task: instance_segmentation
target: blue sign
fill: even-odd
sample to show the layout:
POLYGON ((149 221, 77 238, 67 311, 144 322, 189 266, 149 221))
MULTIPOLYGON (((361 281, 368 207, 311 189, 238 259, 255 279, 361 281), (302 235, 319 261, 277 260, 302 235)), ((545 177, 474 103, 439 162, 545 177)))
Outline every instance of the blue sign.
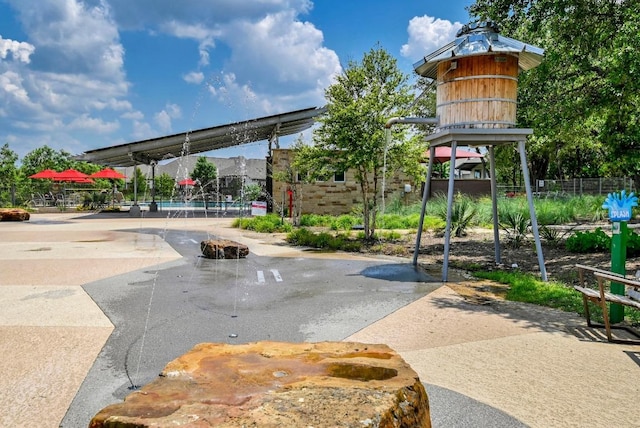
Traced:
POLYGON ((618 193, 609 193, 602 206, 603 209, 608 209, 609 213, 609 218, 611 222, 629 221, 632 216, 632 208, 638 205, 638 197, 636 197, 632 191, 628 196, 625 190, 618 193))

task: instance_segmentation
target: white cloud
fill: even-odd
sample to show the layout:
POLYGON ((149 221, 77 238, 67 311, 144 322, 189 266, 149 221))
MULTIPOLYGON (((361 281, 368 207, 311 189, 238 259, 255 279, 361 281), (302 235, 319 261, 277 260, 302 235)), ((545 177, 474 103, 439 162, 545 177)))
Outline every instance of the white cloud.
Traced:
POLYGON ((131 111, 133 108, 130 102, 126 100, 112 98, 107 100, 99 99, 96 100, 92 103, 90 105, 97 110, 103 110, 107 109, 117 111, 131 111))
MULTIPOLYGON (((170 21, 186 23, 201 23, 212 29, 218 24, 228 22, 239 18, 253 20, 259 19, 266 15, 287 9, 294 10, 298 13, 308 13, 313 7, 312 1, 308 0, 191 0, 184 2, 173 0, 109 0, 114 11, 114 15, 120 27, 127 29, 158 28, 170 21)), ((91 0, 96 2, 101 0, 91 0)))
POLYGON ((203 82, 204 78, 204 74, 201 72, 190 72, 183 76, 183 80, 188 83, 193 84, 199 84, 203 82))
POLYGON ((167 104, 163 110, 157 113, 154 117, 155 122, 157 123, 160 128, 161 132, 171 132, 172 126, 172 120, 176 119, 181 117, 181 111, 180 107, 174 104, 167 104))
POLYGON ((234 73, 227 73, 218 78, 210 80, 207 84, 207 88, 211 95, 224 105, 231 109, 238 109, 239 106, 247 113, 254 115, 258 112, 264 112, 265 105, 256 103, 258 98, 256 94, 252 89, 250 84, 241 84, 237 82, 236 77, 234 73))
POLYGON ((31 54, 35 51, 35 47, 29 43, 25 42, 20 42, 13 40, 7 39, 3 39, 0 35, 0 59, 5 60, 10 52, 13 59, 26 64, 30 63, 30 58, 31 54))
POLYGON ((0 75, 0 100, 4 100, 8 105, 15 103, 24 104, 28 104, 30 103, 28 94, 23 85, 23 80, 18 73, 12 71, 8 71, 0 75))
POLYGON ((136 120, 140 121, 140 120, 144 119, 144 115, 142 112, 138 111, 129 111, 121 115, 121 118, 131 120, 136 120))
POLYGON ((271 95, 276 93, 282 94, 284 90, 289 94, 304 92, 311 92, 320 96, 314 101, 321 102, 323 90, 341 70, 339 59, 335 52, 323 46, 323 34, 312 23, 299 21, 292 12, 288 11, 267 16, 257 22, 243 21, 233 22, 226 30, 223 37, 232 50, 229 66, 234 72, 238 80, 245 82, 251 81, 254 92, 271 95), (259 66, 259 72, 255 71, 259 66))
POLYGON ((108 116, 114 112, 121 113, 132 109, 131 103, 125 99, 129 88, 124 69, 124 49, 119 39, 119 33, 106 1, 100 0, 92 6, 88 4, 94 0, 6 0, 15 11, 28 42, 0 38, 0 102, 3 120, 0 125, 8 131, 21 129, 28 131, 31 136, 24 135, 23 139, 32 138, 36 141, 45 141, 44 135, 36 135, 37 131, 46 132, 48 137, 60 139, 60 144, 79 142, 86 145, 86 134, 81 138, 74 138, 73 132, 86 132, 108 134, 119 130, 119 123, 108 116), (7 61, 10 53, 15 61, 7 61))
MULTIPOLYGON (((198 42, 199 68, 210 64, 210 52, 222 43, 230 47, 230 56, 223 65, 225 74, 233 75, 237 88, 228 87, 226 91, 236 93, 239 88, 246 98, 249 91, 259 100, 268 100, 255 105, 274 105, 271 101, 275 97, 281 100, 275 103, 288 108, 286 100, 292 102, 298 99, 306 106, 324 103, 324 90, 341 70, 339 59, 335 52, 323 46, 323 34, 312 23, 299 21, 298 16, 310 10, 312 3, 306 0, 289 1, 279 0, 252 2, 251 10, 237 2, 213 0, 213 4, 226 9, 220 13, 226 20, 208 11, 202 11, 202 15, 189 21, 180 18, 180 14, 165 21, 157 20, 156 25, 159 30, 178 37, 192 39, 198 42), (255 9, 265 8, 265 14, 258 14, 255 9)), ((191 73, 182 78, 189 83, 201 83, 205 76, 191 73)), ((203 3, 190 4, 191 13, 203 3)), ((161 2, 161 7, 168 7, 168 3, 161 2)))
MULTIPOLYGON (((119 135, 108 135, 101 142, 151 138, 178 126, 182 108, 187 108, 194 103, 193 98, 185 102, 180 97, 199 97, 187 84, 201 85, 225 106, 234 104, 220 115, 207 113, 208 120, 234 116, 239 119, 324 104, 324 89, 341 70, 337 54, 324 46, 323 33, 311 23, 299 19, 313 7, 311 0, 190 0, 187 4, 170 0, 3 0, 12 7, 25 35, 25 41, 0 39, 0 127, 6 135, 18 134, 18 129, 47 132, 50 138, 80 142, 88 149, 100 144, 99 139, 74 137, 73 132, 89 131, 102 134, 119 131, 119 135), (133 80, 137 98, 129 98, 132 85, 127 79, 125 61, 144 53, 136 46, 130 47, 126 57, 120 31, 144 30, 147 34, 193 40, 193 52, 175 57, 188 58, 181 69, 171 75, 165 86, 177 90, 166 97, 170 102, 163 107, 152 107, 159 89, 147 85, 144 79, 133 80), (207 77, 217 73, 221 77, 216 83, 207 77), (119 121, 130 123, 130 128, 119 127, 119 121)), ((196 111, 203 117, 205 108, 214 108, 198 98, 196 111)), ((166 51, 168 57, 176 53, 166 51)))
POLYGON ((401 54, 406 57, 416 60, 432 52, 450 42, 454 40, 457 32, 463 25, 458 22, 452 23, 449 21, 426 16, 415 17, 410 20, 408 28, 409 39, 407 44, 404 44, 401 49, 401 54))
POLYGON ((32 57, 35 69, 45 69, 51 72, 71 74, 88 74, 110 80, 118 80, 123 78, 123 62, 124 50, 120 42, 117 26, 110 16, 110 10, 105 1, 91 7, 81 0, 10 0, 20 13, 22 23, 32 42, 36 47, 36 51, 32 57))
POLYGON ((132 128, 132 135, 135 139, 140 140, 151 138, 155 136, 153 131, 148 123, 136 120, 133 121, 132 128))
POLYGON ((110 122, 106 122, 99 118, 91 117, 87 114, 84 114, 78 117, 77 117, 69 123, 68 128, 74 130, 87 130, 98 133, 109 133, 114 131, 119 128, 119 123, 116 121, 110 122))

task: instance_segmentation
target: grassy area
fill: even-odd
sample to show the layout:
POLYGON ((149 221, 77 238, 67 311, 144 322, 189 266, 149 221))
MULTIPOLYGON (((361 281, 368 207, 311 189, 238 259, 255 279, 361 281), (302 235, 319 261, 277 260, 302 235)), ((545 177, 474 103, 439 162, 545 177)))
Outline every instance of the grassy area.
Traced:
MULTIPOLYGON (((564 311, 577 313, 584 317, 585 316, 582 296, 574 290, 569 285, 557 282, 545 282, 528 273, 494 271, 490 272, 479 271, 473 273, 474 277, 495 281, 509 286, 506 296, 507 300, 527 303, 559 309, 564 311)), ((640 325, 640 311, 625 307, 625 319, 635 325, 640 325)), ((603 322, 602 312, 598 306, 591 304, 590 309, 593 319, 598 322, 603 322)))

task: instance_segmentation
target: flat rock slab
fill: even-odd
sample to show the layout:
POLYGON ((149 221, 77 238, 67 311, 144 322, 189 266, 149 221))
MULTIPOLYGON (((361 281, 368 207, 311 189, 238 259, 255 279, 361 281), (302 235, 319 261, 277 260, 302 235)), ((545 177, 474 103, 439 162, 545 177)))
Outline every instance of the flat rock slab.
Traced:
POLYGON ((232 259, 245 258, 249 253, 249 248, 245 245, 231 240, 215 239, 202 241, 200 245, 203 256, 212 259, 232 259))
POLYGON ((30 215, 28 211, 22 209, 6 208, 0 208, 0 221, 25 221, 30 219, 30 215))
POLYGON ((210 343, 199 344, 190 351, 167 365, 158 379, 127 396, 124 402, 108 406, 98 413, 91 421, 90 428, 109 427, 178 427, 182 426, 205 427, 338 427, 431 428, 427 394, 417 374, 397 353, 387 346, 347 342, 300 343, 268 342, 255 342, 241 345, 210 343))

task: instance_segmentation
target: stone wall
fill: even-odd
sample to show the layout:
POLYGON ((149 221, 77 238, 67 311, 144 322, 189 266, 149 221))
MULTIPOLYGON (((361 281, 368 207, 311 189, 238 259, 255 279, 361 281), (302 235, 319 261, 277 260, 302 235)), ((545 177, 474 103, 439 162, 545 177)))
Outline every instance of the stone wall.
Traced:
MULTIPOLYGON (((356 181, 353 170, 345 171, 345 182, 335 182, 332 176, 328 181, 311 183, 298 183, 302 200, 302 213, 337 215, 350 213, 353 207, 362 204, 360 186, 356 181)), ((389 171, 389 175, 386 177, 385 194, 385 204, 390 204, 393 200, 402 199, 406 204, 411 204, 421 200, 421 186, 416 187, 413 181, 405 173, 389 171), (405 189, 406 184, 411 185, 411 191, 406 194, 405 189)), ((291 150, 285 149, 274 149, 272 156, 272 170, 275 175, 279 171, 284 171, 290 163, 292 154, 291 150)), ((285 207, 289 206, 287 193, 288 183, 273 180, 273 199, 279 207, 284 201, 285 207)), ((382 185, 381 179, 378 186, 382 185)))

